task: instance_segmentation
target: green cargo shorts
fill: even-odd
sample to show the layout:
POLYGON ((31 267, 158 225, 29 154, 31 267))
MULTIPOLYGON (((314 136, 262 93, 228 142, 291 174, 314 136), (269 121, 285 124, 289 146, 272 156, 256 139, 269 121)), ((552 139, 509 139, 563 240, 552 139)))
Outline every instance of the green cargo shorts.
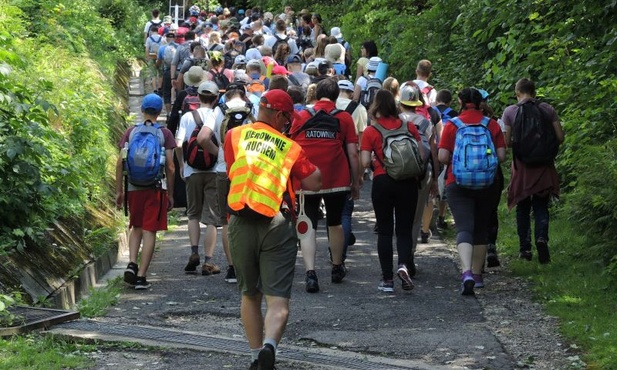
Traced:
POLYGON ((247 217, 232 215, 229 222, 229 245, 240 291, 244 295, 252 296, 261 292, 265 295, 290 298, 293 282, 297 251, 297 238, 294 223, 279 212, 272 220, 258 220, 247 217))

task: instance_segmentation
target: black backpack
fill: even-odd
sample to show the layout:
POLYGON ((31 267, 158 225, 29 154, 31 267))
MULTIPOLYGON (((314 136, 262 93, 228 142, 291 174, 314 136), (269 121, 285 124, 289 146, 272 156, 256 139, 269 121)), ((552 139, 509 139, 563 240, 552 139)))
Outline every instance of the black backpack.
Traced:
POLYGON ((212 80, 218 87, 221 95, 222 94, 227 90, 227 89, 230 83, 230 81, 227 76, 223 73, 224 70, 220 72, 217 71, 213 69, 209 72, 213 75, 212 80))
POLYGON ((334 109, 329 113, 323 110, 316 111, 313 107, 304 109, 312 115, 297 131, 293 133, 295 135, 300 132, 304 132, 305 137, 308 139, 335 139, 340 130, 340 124, 339 119, 335 117, 342 110, 334 109))
MULTIPOLYGON (((184 156, 188 165, 198 170, 209 170, 213 168, 217 161, 217 155, 211 154, 202 148, 197 142, 197 137, 203 125, 203 122, 198 111, 195 110, 191 112, 195 121, 196 126, 191 135, 188 141, 183 143, 184 156)), ((211 139, 215 145, 219 145, 214 135, 212 135, 211 139)))
POLYGON ((518 105, 518 109, 512 127, 512 144, 513 156, 529 166, 540 166, 552 164, 559 150, 559 143, 552 122, 544 116, 539 107, 540 101, 531 100, 518 105))
POLYGON ((224 114, 224 118, 221 124, 220 131, 220 135, 221 143, 223 143, 225 139, 226 133, 231 129, 241 125, 248 119, 252 122, 255 122, 256 120, 252 113, 252 103, 247 102, 244 106, 229 108, 227 104, 225 103, 220 106, 220 108, 224 114))
POLYGON ((276 34, 274 34, 274 36, 276 40, 272 47, 272 52, 274 56, 276 53, 276 51, 281 44, 287 43, 288 39, 289 39, 288 37, 282 38, 280 37, 276 34))

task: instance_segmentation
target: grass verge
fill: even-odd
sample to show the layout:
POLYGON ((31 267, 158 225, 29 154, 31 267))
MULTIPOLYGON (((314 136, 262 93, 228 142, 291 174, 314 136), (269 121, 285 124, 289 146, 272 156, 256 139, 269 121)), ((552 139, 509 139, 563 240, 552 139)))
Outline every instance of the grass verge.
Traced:
POLYGON ((92 360, 86 356, 86 353, 96 351, 96 346, 74 343, 50 335, 30 334, 23 336, 16 336, 5 339, 0 339, 0 368, 5 369, 33 369, 50 370, 73 369, 83 369, 91 366, 92 360))
POLYGON ((529 279, 532 283, 536 300, 544 305, 548 314, 559 317, 561 322, 560 329, 562 333, 585 353, 583 357, 588 369, 617 369, 617 321, 614 316, 617 311, 617 289, 615 283, 604 273, 606 265, 600 258, 596 258, 590 251, 592 246, 588 238, 577 230, 565 214, 560 213, 560 207, 553 207, 550 212, 550 239, 549 246, 552 262, 547 265, 539 265, 535 251, 531 262, 518 259, 519 245, 516 229, 515 208, 510 213, 505 207, 505 198, 500 207, 500 227, 498 241, 498 248, 500 252, 500 259, 507 261, 508 268, 515 274, 529 279))
POLYGON ((109 280, 106 287, 97 289, 91 288, 88 296, 81 300, 78 304, 79 311, 82 317, 90 318, 104 315, 110 307, 117 303, 122 289, 122 276, 115 277, 117 278, 109 280))

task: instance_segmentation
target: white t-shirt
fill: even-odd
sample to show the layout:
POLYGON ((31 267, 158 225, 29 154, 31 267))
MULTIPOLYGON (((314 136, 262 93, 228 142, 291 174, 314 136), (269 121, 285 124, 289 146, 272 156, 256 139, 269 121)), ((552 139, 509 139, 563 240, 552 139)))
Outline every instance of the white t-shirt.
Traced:
MULTIPOLYGON (((435 106, 437 92, 435 88, 433 87, 430 91, 428 95, 428 102, 424 102, 431 106, 435 106)), ((431 86, 430 84, 422 80, 417 79, 412 81, 417 84, 421 91, 423 89, 427 86, 431 86)))
MULTIPOLYGON (((362 133, 365 129, 367 125, 368 117, 366 109, 362 104, 358 104, 354 111, 353 111, 351 115, 355 125, 356 134, 362 133)), ((336 101, 336 108, 341 110, 345 110, 350 103, 351 99, 339 97, 336 101)))
MULTIPOLYGON (((186 112, 181 118, 176 134, 176 141, 182 140, 183 143, 188 141, 196 126, 196 124, 192 112, 186 112)), ((204 126, 209 127, 216 135, 215 124, 215 113, 213 109, 209 108, 199 108, 197 111, 201 118, 204 126)), ((219 157, 216 164, 213 169, 207 170, 205 171, 196 169, 187 164, 186 157, 184 161, 184 177, 187 178, 194 173, 201 172, 215 172, 218 168, 218 160, 220 160, 221 154, 221 150, 219 147, 219 157)))
POLYGON ((143 33, 147 35, 149 34, 150 27, 154 24, 161 26, 162 25, 162 21, 159 19, 155 19, 148 21, 145 26, 143 33))

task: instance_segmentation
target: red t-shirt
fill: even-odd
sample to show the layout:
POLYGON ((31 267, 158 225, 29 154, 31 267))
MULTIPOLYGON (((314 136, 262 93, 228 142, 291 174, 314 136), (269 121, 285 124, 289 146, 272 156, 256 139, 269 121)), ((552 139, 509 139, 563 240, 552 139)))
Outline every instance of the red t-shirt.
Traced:
MULTIPOLYGON (((335 116, 339 121, 339 127, 340 131, 334 139, 330 138, 313 138, 307 139, 303 133, 299 131, 306 122, 311 116, 310 112, 303 110, 299 112, 299 118, 293 121, 291 128, 291 138, 302 146, 311 162, 319 168, 322 175, 322 191, 343 191, 350 190, 351 178, 348 160, 346 154, 346 144, 358 144, 358 139, 353 120, 350 114, 344 111, 339 113, 335 116)), ((315 111, 323 110, 329 112, 336 109, 335 102, 327 100, 320 100, 314 106, 315 111)))
MULTIPOLYGON (((454 150, 457 128, 450 120, 444 126, 439 144, 439 149, 446 149, 452 154, 454 150)), ((505 140, 499 124, 493 119, 491 119, 488 126, 490 132, 496 149, 501 148, 505 148, 505 140)), ((465 124, 481 122, 484 116, 481 111, 473 109, 466 109, 461 112, 458 117, 465 124)), ((447 173, 446 186, 456 182, 452 172, 452 166, 449 164, 447 173)))
MULTIPOLYGON (((360 149, 362 151, 374 152, 377 157, 381 159, 381 162, 377 160, 373 160, 373 172, 374 176, 383 175, 387 173, 381 163, 384 157, 383 150, 383 138, 379 131, 372 126, 368 126, 363 133, 360 149)), ((380 125, 387 129, 393 130, 399 128, 403 122, 397 117, 388 117, 386 118, 378 118, 377 121, 380 125)), ((421 140, 421 136, 413 122, 408 122, 408 130, 419 143, 421 140)))
MULTIPOLYGON (((300 156, 294 164, 291 170, 291 177, 295 180, 301 180, 309 176, 316 170, 316 166, 310 162, 304 151, 302 149, 300 156)), ((231 132, 233 129, 227 132, 224 144, 224 156, 227 167, 227 173, 229 176, 229 171, 235 160, 235 153, 232 145, 231 132)), ((268 124, 261 122, 256 122, 251 125, 254 125, 255 129, 264 129, 272 132, 278 136, 283 136, 268 124)), ((240 126, 244 128, 246 126, 240 126)))

